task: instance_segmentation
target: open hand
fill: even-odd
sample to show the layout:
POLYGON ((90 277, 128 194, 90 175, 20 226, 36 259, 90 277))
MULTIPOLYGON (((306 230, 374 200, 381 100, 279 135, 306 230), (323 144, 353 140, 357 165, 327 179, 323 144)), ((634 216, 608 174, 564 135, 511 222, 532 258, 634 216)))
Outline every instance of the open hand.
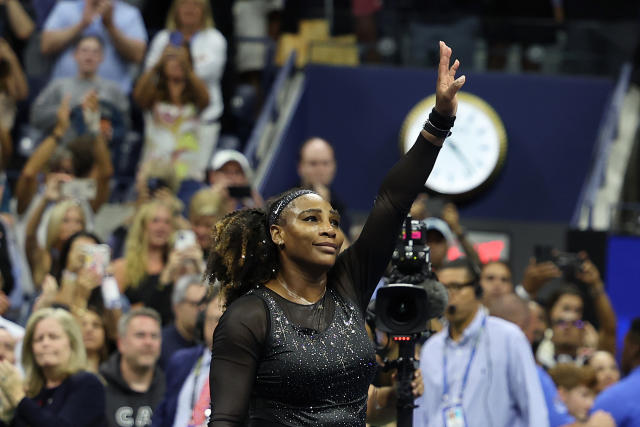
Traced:
POLYGON ((15 366, 7 361, 0 361, 0 387, 8 399, 10 405, 15 408, 18 404, 25 396, 23 382, 19 372, 15 366))
POLYGON ((451 66, 449 66, 451 59, 452 50, 444 42, 440 41, 440 60, 438 68, 438 75, 436 87, 436 102, 435 109, 441 114, 445 116, 455 116, 457 109, 457 100, 456 95, 465 82, 464 74, 456 79, 455 76, 460 64, 457 58, 451 66))

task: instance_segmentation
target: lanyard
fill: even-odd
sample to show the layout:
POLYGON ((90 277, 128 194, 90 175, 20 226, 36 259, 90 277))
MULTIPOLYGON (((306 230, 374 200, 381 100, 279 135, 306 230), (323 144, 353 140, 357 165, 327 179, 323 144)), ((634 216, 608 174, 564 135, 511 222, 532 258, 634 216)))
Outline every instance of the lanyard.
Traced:
POLYGON ((197 389, 197 385, 198 381, 204 356, 204 354, 198 358, 198 359, 194 369, 194 383, 192 392, 191 397, 191 404, 190 406, 193 411, 199 391, 197 389))
MULTIPOLYGON (((472 362, 476 353, 480 338, 483 331, 486 323, 487 315, 485 314, 480 327, 480 330, 476 336, 472 347, 471 354, 464 373, 461 387, 458 399, 461 403, 463 393, 466 386, 472 362)), ((449 386, 447 378, 447 345, 445 340, 443 352, 443 400, 448 400, 449 386)))

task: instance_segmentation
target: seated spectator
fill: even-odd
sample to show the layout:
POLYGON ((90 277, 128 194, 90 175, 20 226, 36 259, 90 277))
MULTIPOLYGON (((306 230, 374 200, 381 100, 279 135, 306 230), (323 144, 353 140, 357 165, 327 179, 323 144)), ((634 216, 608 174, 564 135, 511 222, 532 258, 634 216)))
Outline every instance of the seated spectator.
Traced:
POLYGON ((165 375, 157 365, 157 361, 160 355, 161 343, 160 317, 155 310, 147 308, 139 308, 131 311, 122 317, 119 324, 119 336, 117 345, 118 351, 111 356, 100 368, 100 372, 106 381, 106 424, 111 427, 132 426, 146 426, 150 425, 153 410, 160 402, 165 391, 165 375))
MULTIPOLYGON (((31 108, 30 122, 36 128, 45 133, 51 132, 56 124, 58 106, 67 95, 69 99, 69 108, 79 110, 81 127, 96 134, 102 130, 103 137, 109 144, 116 133, 118 138, 123 139, 125 130, 125 120, 128 120, 129 108, 128 100, 118 84, 113 81, 103 79, 96 74, 104 58, 104 43, 97 35, 83 35, 76 41, 73 57, 77 67, 77 75, 53 80, 45 87, 35 100, 31 108), (110 111, 109 118, 107 123, 106 109, 110 111)), ((82 133, 83 129, 76 129, 77 133, 82 133)))
MULTIPOLYGON (((28 86, 27 81, 18 58, 9 44, 5 39, 0 38, 0 165, 3 169, 8 165, 13 151, 12 142, 10 134, 14 124, 17 111, 16 102, 23 100, 28 96, 28 86)), ((20 4, 15 0, 11 0, 9 8, 21 8, 20 4)), ((7 6, 0 4, 0 9, 7 6)))
MULTIPOLYGON (((167 19, 167 28, 157 33, 151 42, 145 63, 145 69, 147 70, 153 67, 159 62, 166 47, 171 44, 177 46, 183 45, 188 47, 193 63, 193 71, 207 86, 209 97, 209 104, 202 112, 200 117, 203 122, 210 123, 217 122, 223 113, 223 103, 221 89, 221 80, 224 72, 226 59, 227 43, 224 37, 214 26, 208 0, 173 0, 167 19)), ((216 141, 220 126, 216 126, 211 135, 212 139, 216 141)))
POLYGON ((208 256, 208 252, 212 242, 212 231, 215 224, 226 212, 224 210, 224 198, 220 193, 208 188, 203 188, 194 194, 190 201, 189 210, 189 220, 196 237, 198 244, 204 255, 205 260, 208 256))
POLYGON ((177 351, 169 361, 167 368, 167 390, 162 401, 154 413, 152 427, 166 427, 191 425, 196 426, 206 425, 210 406, 209 381, 209 369, 214 332, 223 313, 223 305, 218 286, 210 288, 205 309, 200 314, 201 323, 198 333, 202 335, 197 338, 201 345, 177 351))
POLYGON ((124 93, 129 93, 132 85, 132 66, 142 62, 146 48, 147 36, 139 10, 123 1, 117 0, 74 0, 70 1, 58 2, 46 20, 42 34, 41 47, 42 53, 46 55, 58 55, 52 73, 52 78, 73 77, 78 74, 73 56, 73 42, 81 35, 94 34, 104 40, 104 59, 98 71, 100 77, 116 82, 124 93))
POLYGON ((509 294, 514 292, 514 286, 512 280, 512 275, 510 267, 504 261, 493 261, 486 264, 482 267, 480 278, 480 283, 483 289, 483 302, 487 307, 492 300, 503 295, 509 294))
MULTIPOLYGON (((169 280, 169 256, 171 251, 170 240, 175 230, 174 215, 170 206, 162 201, 156 200, 142 206, 136 214, 126 240, 124 257, 114 260, 112 264, 113 273, 121 292, 128 298, 132 306, 145 306, 153 308, 161 314, 163 324, 167 324, 172 320, 171 299, 173 281, 161 281, 164 272, 164 279, 169 280)), ((172 270, 177 263, 176 259, 171 266, 172 270)))
POLYGON ((622 380, 603 391, 596 399, 593 408, 594 411, 601 410, 611 413, 618 427, 635 427, 640 425, 640 405, 637 404, 637 397, 640 393, 640 318, 635 318, 632 322, 630 328, 625 337, 624 346, 622 353, 621 364, 622 371, 625 376, 622 380))
POLYGON ((80 324, 82 332, 82 336, 87 355, 87 370, 97 374, 102 363, 106 362, 109 356, 110 348, 105 322, 102 316, 102 310, 90 305, 86 310, 80 320, 80 324))
POLYGON ((142 157, 143 161, 158 159, 170 159, 180 181, 187 179, 198 181, 203 179, 208 160, 212 153, 216 139, 210 133, 210 126, 201 120, 201 113, 209 104, 209 97, 206 85, 194 72, 189 52, 185 47, 170 45, 165 48, 159 61, 142 75, 136 84, 133 94, 135 101, 145 112, 145 141, 142 157))
POLYGON ((207 173, 207 183, 215 190, 220 192, 226 201, 225 213, 231 212, 237 209, 248 207, 248 208, 261 207, 264 203, 263 199, 256 190, 251 187, 250 183, 252 178, 253 172, 246 157, 241 152, 234 150, 227 149, 217 151, 212 158, 207 173))
POLYGON ((162 331, 162 351, 159 363, 166 373, 166 365, 170 358, 177 350, 195 346, 198 338, 194 336, 196 329, 196 321, 200 307, 207 290, 206 284, 202 281, 202 275, 190 275, 179 278, 175 285, 172 296, 172 305, 174 316, 174 321, 170 324, 164 327, 162 331))
POLYGON ((87 209, 87 213, 96 212, 109 197, 109 180, 113 173, 113 167, 109 151, 105 142, 101 135, 94 137, 86 135, 78 137, 67 143, 62 144, 62 140, 70 125, 69 98, 65 97, 58 108, 57 123, 51 133, 42 142, 28 160, 23 169, 16 185, 17 213, 28 218, 39 201, 36 195, 42 195, 44 188, 41 184, 41 173, 45 171, 44 182, 47 182, 48 176, 52 174, 62 174, 56 181, 63 180, 67 181, 73 178, 91 178, 95 184, 95 194, 91 200, 85 200, 91 209, 87 209))
POLYGON ((599 394, 607 388, 616 383, 620 380, 620 371, 616 361, 612 354, 606 351, 596 351, 588 361, 588 365, 594 370, 596 378, 596 383, 595 390, 596 394, 599 394))
POLYGON ((566 412, 580 422, 584 422, 588 420, 590 411, 594 401, 596 380, 594 371, 590 368, 586 366, 577 366, 574 364, 565 364, 561 363, 552 368, 549 373, 557 387, 558 392, 559 402, 556 402, 556 407, 563 405, 566 407, 566 412))
POLYGON ((86 356, 79 327, 70 313, 62 309, 43 309, 33 314, 27 323, 22 356, 22 364, 25 371, 24 383, 16 368, 6 361, 0 362, 0 388, 7 398, 7 402, 15 412, 9 425, 17 426, 41 426, 72 425, 80 427, 106 426, 104 415, 105 407, 105 393, 103 385, 96 376, 84 370, 86 365, 86 356))

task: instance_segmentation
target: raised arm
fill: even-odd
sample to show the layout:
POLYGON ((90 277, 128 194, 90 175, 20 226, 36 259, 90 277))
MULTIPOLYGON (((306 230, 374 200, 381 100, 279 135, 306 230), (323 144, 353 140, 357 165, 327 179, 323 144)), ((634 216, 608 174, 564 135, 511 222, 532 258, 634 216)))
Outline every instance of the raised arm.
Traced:
POLYGON ((18 0, 6 0, 5 4, 7 9, 7 13, 9 20, 9 24, 16 37, 22 40, 28 39, 35 29, 35 24, 18 0))
POLYGON ((18 214, 23 214, 27 209, 33 197, 37 193, 38 183, 37 178, 39 173, 44 169, 49 159, 57 147, 59 142, 69 127, 69 98, 68 96, 63 99, 58 110, 58 121, 53 131, 40 145, 31 156, 25 165, 18 180, 16 187, 17 209, 18 214))
POLYGON ((98 8, 98 12, 102 17, 102 21, 116 50, 121 57, 130 62, 137 64, 142 63, 146 48, 146 44, 145 40, 129 37, 115 25, 113 17, 114 2, 111 0, 102 0, 98 8))
POLYGON ((65 13, 64 9, 57 9, 66 7, 63 2, 58 3, 54 8, 48 19, 42 34, 41 45, 41 52, 45 55, 54 55, 60 52, 69 46, 91 23, 96 13, 96 9, 92 6, 92 2, 85 2, 81 19, 73 25, 61 28, 46 28, 52 18, 59 17, 65 13))
MULTIPOLYGON (((376 285, 390 259, 400 227, 416 196, 424 189, 424 185, 434 165, 440 149, 444 141, 444 136, 436 136, 437 130, 422 130, 413 146, 392 168, 383 180, 372 211, 369 216, 357 241, 341 255, 337 268, 353 269, 350 272, 356 295, 362 308, 366 307, 376 285)), ((429 120, 438 122, 437 127, 444 129, 447 125, 451 126, 457 109, 457 100, 456 95, 465 82, 465 77, 454 78, 460 62, 456 59, 451 67, 451 49, 440 41, 440 59, 436 89, 436 104, 429 120)))
POLYGON ((26 99, 28 95, 28 85, 26 77, 21 66, 20 62, 15 53, 4 39, 0 38, 0 55, 8 62, 10 71, 6 83, 8 94, 16 101, 20 101, 26 99))
POLYGON ((156 65, 145 72, 138 80, 133 91, 133 98, 138 105, 143 110, 150 110, 157 99, 157 90, 156 86, 158 82, 159 67, 156 65))
POLYGON ((110 153, 104 138, 101 134, 97 134, 95 141, 95 147, 94 154, 95 166, 91 173, 91 177, 96 181, 97 190, 95 199, 90 202, 94 212, 97 212, 104 203, 109 199, 110 189, 109 183, 114 171, 110 153))

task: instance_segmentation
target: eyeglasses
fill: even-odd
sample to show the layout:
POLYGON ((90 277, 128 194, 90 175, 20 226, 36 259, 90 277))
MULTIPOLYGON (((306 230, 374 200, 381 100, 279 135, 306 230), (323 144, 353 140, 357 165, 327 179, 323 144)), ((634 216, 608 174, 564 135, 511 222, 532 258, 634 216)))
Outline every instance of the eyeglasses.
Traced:
POLYGON ((558 319, 553 322, 553 326, 557 326, 563 328, 567 328, 571 326, 573 326, 577 328, 577 329, 581 329, 585 326, 583 321, 579 319, 571 321, 572 320, 562 319, 558 319))
POLYGON ((193 300, 184 299, 182 302, 191 306, 192 307, 197 308, 204 304, 203 303, 201 300, 193 300))
POLYGON ((471 279, 471 281, 464 283, 459 283, 453 282, 455 283, 444 284, 444 286, 449 292, 454 291, 459 291, 465 288, 466 287, 471 287, 475 285, 475 281, 471 279))

